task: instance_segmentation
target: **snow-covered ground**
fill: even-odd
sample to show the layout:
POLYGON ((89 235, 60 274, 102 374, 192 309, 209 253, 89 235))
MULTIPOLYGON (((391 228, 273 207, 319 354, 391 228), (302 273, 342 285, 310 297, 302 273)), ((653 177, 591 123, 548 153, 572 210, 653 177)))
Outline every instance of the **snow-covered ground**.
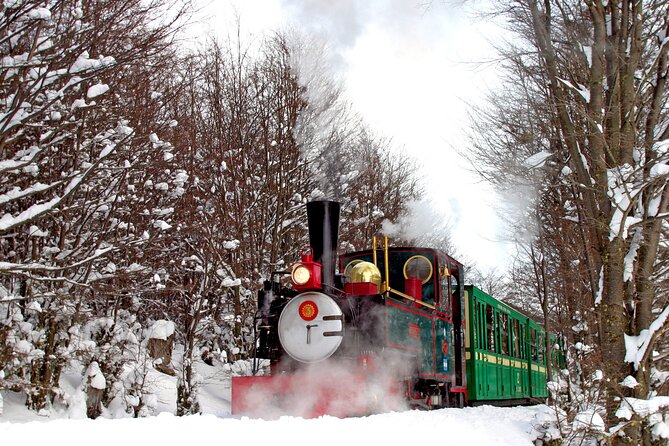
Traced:
MULTIPOLYGON (((214 442, 218 444, 245 442, 252 445, 268 442, 283 444, 317 446, 351 444, 427 444, 439 442, 451 444, 517 446, 531 445, 538 434, 535 425, 546 416, 547 406, 508 408, 483 407, 432 411, 412 411, 388 413, 356 418, 340 419, 327 416, 316 419, 285 417, 270 421, 230 416, 230 368, 208 366, 199 362, 197 369, 202 378, 199 399, 203 415, 182 417, 173 416, 176 406, 176 378, 154 371, 150 375, 157 396, 156 416, 144 418, 107 418, 119 416, 108 411, 95 421, 85 418, 82 406, 72 402, 69 407, 55 406, 49 417, 39 416, 25 408, 22 395, 3 391, 4 410, 0 418, 0 444, 60 444, 75 446, 136 444, 147 440, 156 445, 194 445, 214 442)), ((76 396, 77 375, 69 374, 62 386, 73 386, 69 391, 76 396)))
POLYGON ((541 416, 542 406, 518 408, 499 408, 484 406, 479 408, 445 409, 431 412, 413 411, 373 415, 368 417, 341 419, 326 416, 316 419, 285 417, 272 421, 245 418, 219 417, 209 414, 199 416, 177 417, 168 412, 164 412, 155 417, 135 419, 60 419, 45 421, 13 422, 9 413, 0 417, 0 438, 3 444, 16 444, 19 440, 30 444, 63 444, 74 446, 135 444, 149 440, 156 445, 185 445, 215 442, 219 444, 243 442, 253 445, 272 441, 282 444, 320 446, 350 444, 429 444, 442 442, 447 444, 530 446, 537 435, 533 425, 536 415, 541 416))

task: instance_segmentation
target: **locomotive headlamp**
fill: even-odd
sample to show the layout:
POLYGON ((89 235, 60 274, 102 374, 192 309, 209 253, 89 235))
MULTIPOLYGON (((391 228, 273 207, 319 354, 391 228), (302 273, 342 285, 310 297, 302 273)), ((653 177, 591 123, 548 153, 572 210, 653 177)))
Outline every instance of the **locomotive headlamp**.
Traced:
POLYGON ((300 292, 308 290, 321 289, 322 285, 322 264, 313 261, 313 249, 308 246, 302 249, 300 262, 294 264, 292 268, 291 277, 294 289, 300 292))
POLYGON ((311 273, 309 269, 305 266, 301 264, 297 264, 293 269, 291 277, 295 285, 305 285, 309 281, 311 277, 311 273))

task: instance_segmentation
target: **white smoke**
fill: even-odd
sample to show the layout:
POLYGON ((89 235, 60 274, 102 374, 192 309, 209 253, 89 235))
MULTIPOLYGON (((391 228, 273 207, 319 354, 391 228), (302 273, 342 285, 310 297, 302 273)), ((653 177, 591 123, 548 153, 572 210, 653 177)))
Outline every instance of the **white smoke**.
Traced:
POLYGON ((236 401, 238 413, 233 414, 265 419, 276 419, 282 416, 296 416, 311 418, 326 415, 339 417, 360 416, 391 411, 406 410, 404 390, 397 376, 390 372, 391 368, 384 366, 366 374, 358 365, 346 366, 343 362, 325 361, 317 364, 307 365, 295 373, 268 377, 256 377, 234 378, 233 383, 233 397, 236 401), (236 385, 245 387, 235 389, 236 385), (244 383, 245 378, 251 380, 244 383), (239 399, 243 400, 241 406, 239 399))
POLYGON ((338 67, 340 62, 339 57, 325 41, 319 38, 295 34, 291 34, 291 65, 297 76, 299 84, 304 88, 303 93, 308 102, 308 108, 302 112, 295 135, 298 142, 303 147, 307 148, 314 145, 332 131, 335 126, 339 125, 344 105, 341 98, 341 92, 343 88, 342 74, 338 67))
POLYGON ((433 203, 427 200, 412 200, 407 205, 407 212, 399 217, 394 221, 386 220, 382 221, 382 233, 388 237, 409 243, 417 246, 421 246, 445 249, 450 247, 450 229, 449 218, 438 211, 433 203))
POLYGON ((311 33, 315 34, 332 43, 341 51, 345 52, 355 46, 359 38, 365 34, 372 27, 388 30, 393 35, 397 36, 407 46, 430 43, 444 32, 444 26, 462 14, 463 8, 455 2, 426 2, 422 0, 305 0, 283 0, 282 5, 293 19, 311 33))

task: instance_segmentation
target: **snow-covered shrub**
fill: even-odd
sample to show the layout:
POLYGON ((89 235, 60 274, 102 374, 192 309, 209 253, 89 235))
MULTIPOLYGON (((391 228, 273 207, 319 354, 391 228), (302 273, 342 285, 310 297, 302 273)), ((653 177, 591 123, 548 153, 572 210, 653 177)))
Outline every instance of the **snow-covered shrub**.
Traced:
POLYGON ((566 413, 558 407, 551 407, 545 406, 538 412, 532 422, 534 428, 539 434, 537 443, 543 446, 561 445, 563 441, 563 434, 567 429, 567 420, 566 413))

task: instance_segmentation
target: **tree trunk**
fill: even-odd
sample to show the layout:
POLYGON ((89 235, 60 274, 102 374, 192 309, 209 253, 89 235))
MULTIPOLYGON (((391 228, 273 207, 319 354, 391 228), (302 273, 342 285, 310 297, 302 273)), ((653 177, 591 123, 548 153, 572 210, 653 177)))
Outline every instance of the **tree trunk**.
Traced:
POLYGON ((174 333, 166 339, 160 339, 152 338, 148 340, 147 349, 150 357, 156 360, 161 361, 155 365, 156 370, 174 377, 177 373, 172 369, 171 365, 174 340, 174 333))

